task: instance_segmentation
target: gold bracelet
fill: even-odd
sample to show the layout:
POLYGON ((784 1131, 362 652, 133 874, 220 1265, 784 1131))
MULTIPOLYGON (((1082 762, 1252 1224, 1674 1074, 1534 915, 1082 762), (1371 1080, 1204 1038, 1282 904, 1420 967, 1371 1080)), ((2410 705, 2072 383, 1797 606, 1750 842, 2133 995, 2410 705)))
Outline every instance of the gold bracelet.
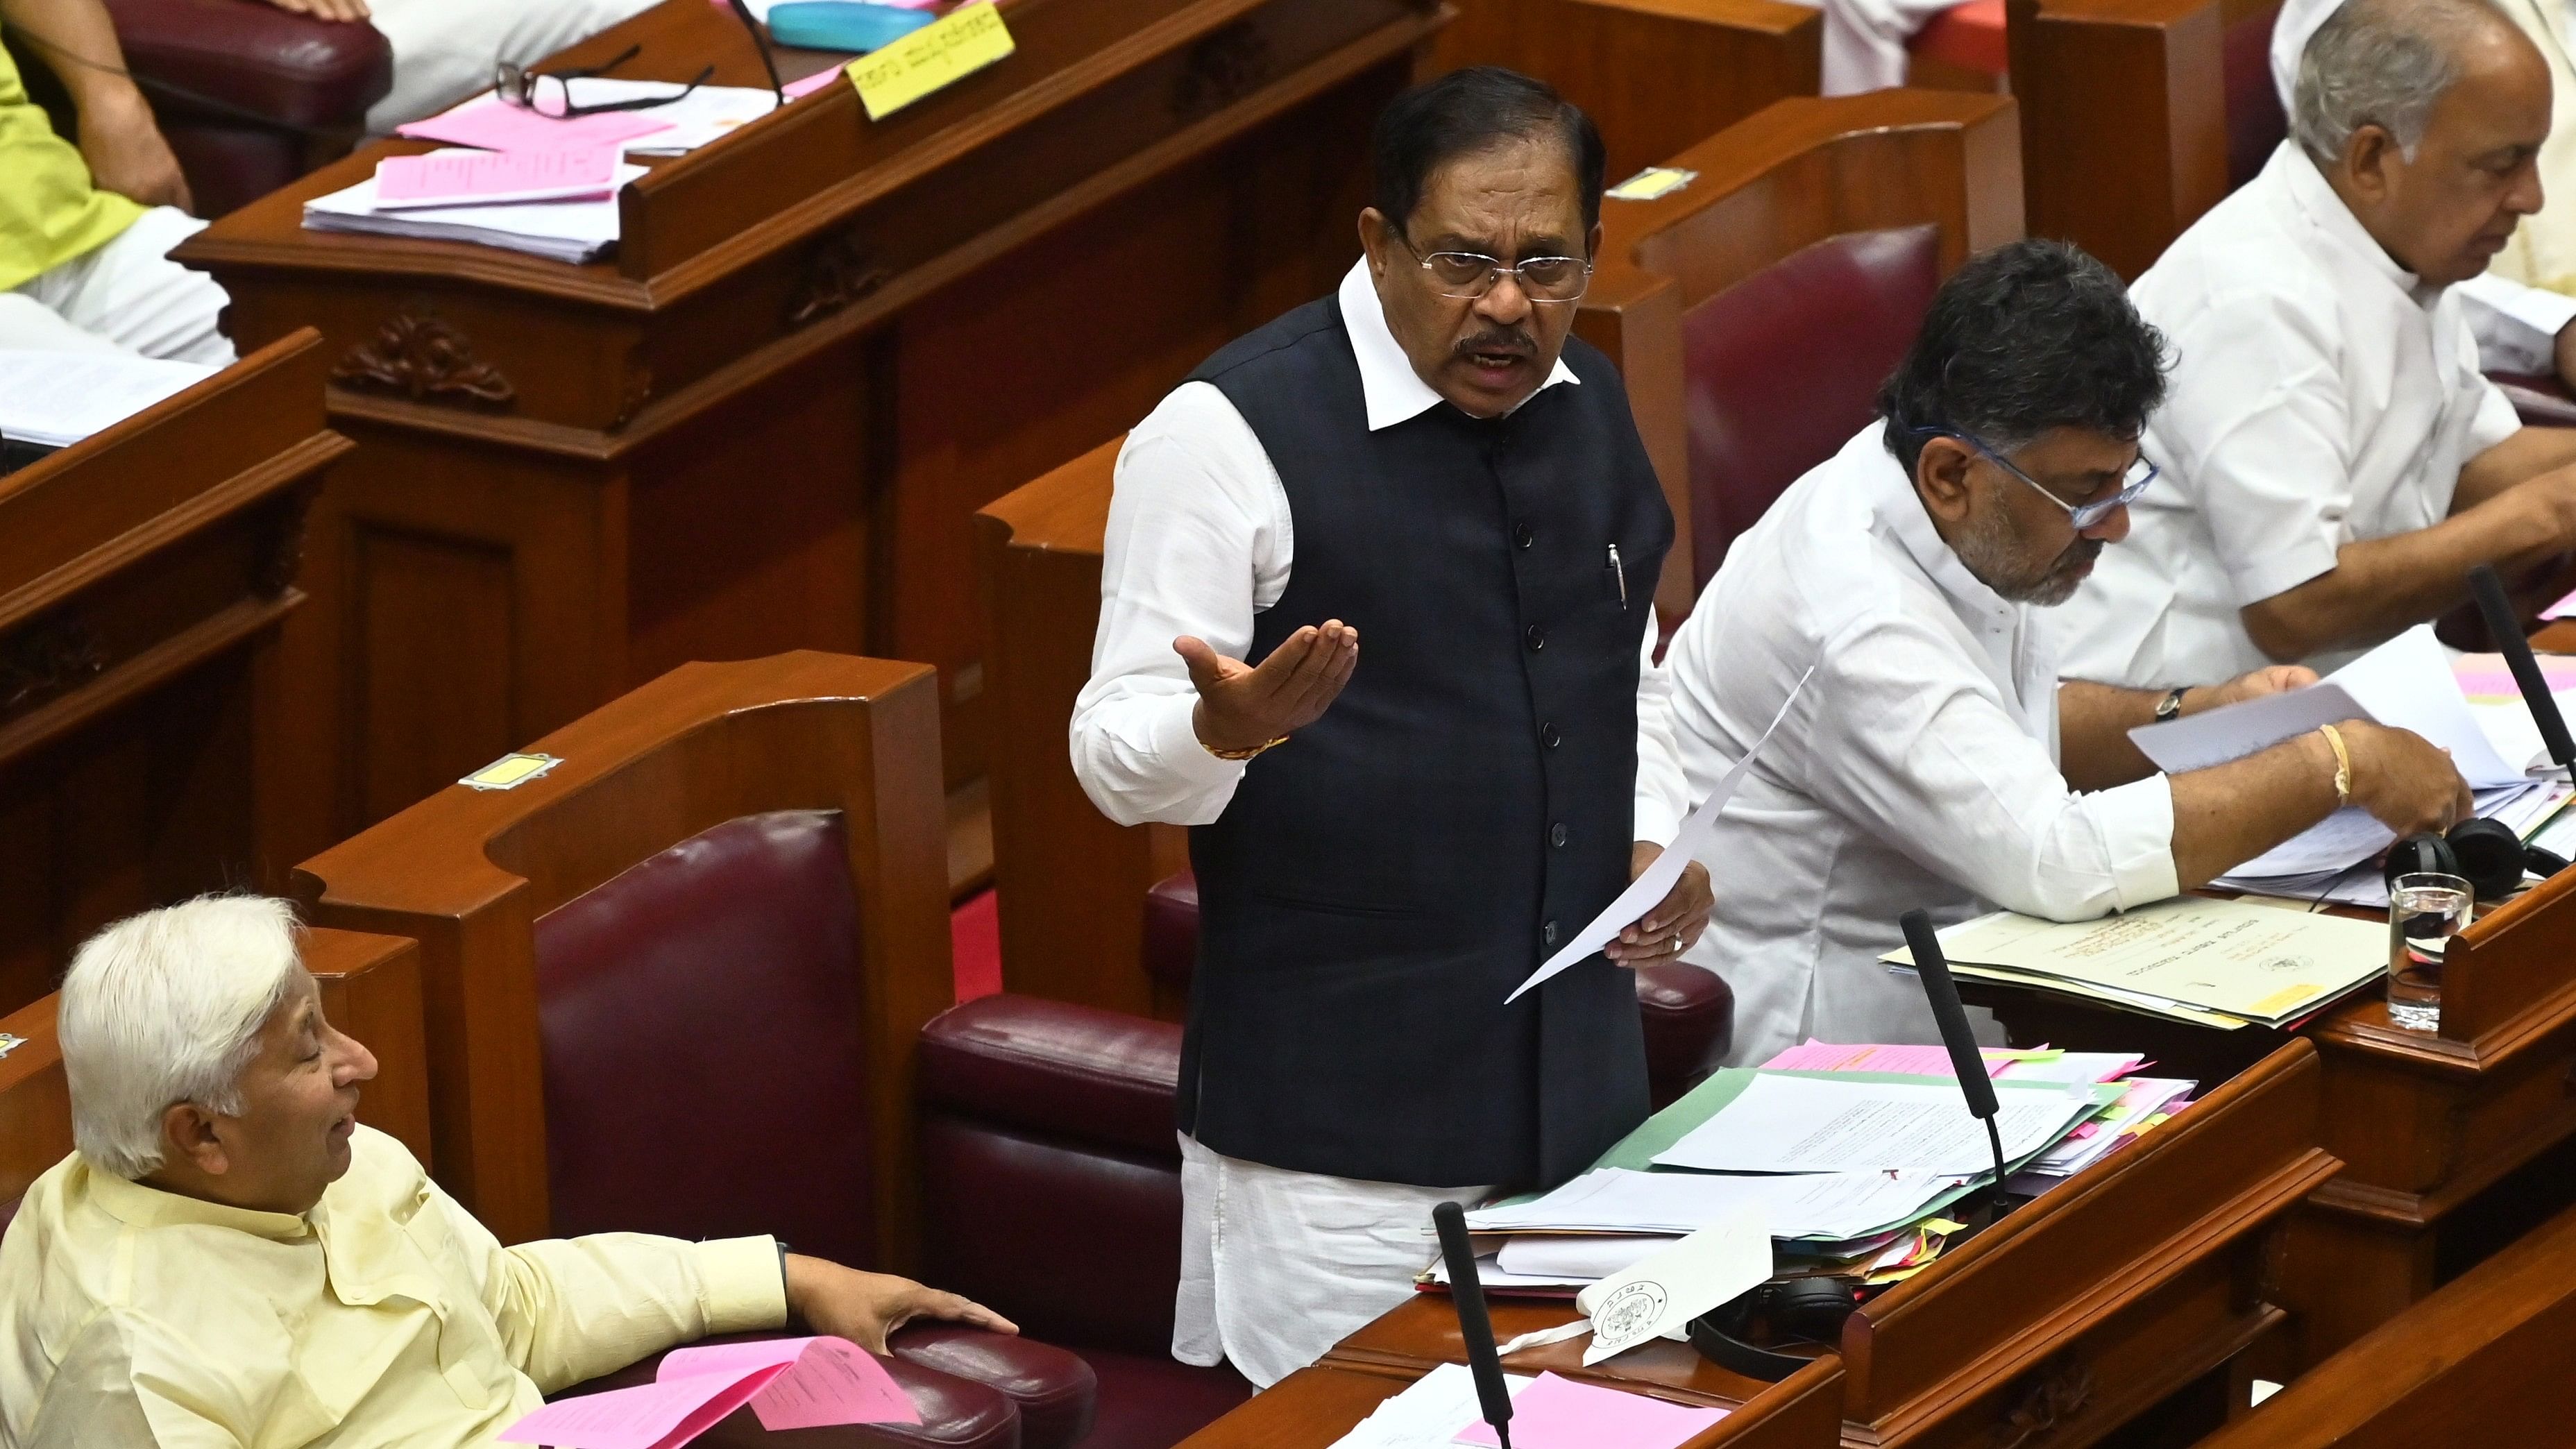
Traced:
POLYGON ((1235 762, 1248 761, 1273 748, 1285 743, 1289 737, 1285 735, 1270 740, 1263 744, 1245 749, 1220 749, 1209 747, 1208 752, 1217 759, 1235 762))
POLYGON ((2337 764, 2334 783, 2340 807, 2350 803, 2352 781, 2351 764, 2346 744, 2335 725, 2328 724, 2318 727, 2333 749, 2337 764))

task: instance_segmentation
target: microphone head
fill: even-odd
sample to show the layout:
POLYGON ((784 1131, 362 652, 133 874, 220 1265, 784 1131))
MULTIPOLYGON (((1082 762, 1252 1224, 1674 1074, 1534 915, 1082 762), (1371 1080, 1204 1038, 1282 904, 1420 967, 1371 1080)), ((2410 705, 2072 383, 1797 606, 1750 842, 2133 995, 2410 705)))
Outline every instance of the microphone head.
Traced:
POLYGON ((1965 1017, 1954 980, 1927 911, 1916 909, 1903 915, 1899 922, 1970 1112, 1980 1119, 1992 1119, 2000 1109, 1992 1081, 1965 1017))

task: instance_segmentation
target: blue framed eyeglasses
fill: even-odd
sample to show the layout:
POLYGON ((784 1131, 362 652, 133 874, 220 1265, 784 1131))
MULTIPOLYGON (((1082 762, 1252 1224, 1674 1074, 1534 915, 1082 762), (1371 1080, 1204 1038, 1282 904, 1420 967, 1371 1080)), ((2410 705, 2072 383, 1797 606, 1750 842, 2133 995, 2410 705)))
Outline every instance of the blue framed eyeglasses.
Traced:
POLYGON ((2003 457, 2001 453, 1972 434, 1957 429, 1909 428, 1908 432, 1921 437, 1951 437, 1966 443, 1975 451, 2068 513, 2075 529, 2079 531, 2093 527, 2116 510, 2136 500, 2160 473, 2160 467, 2141 453, 2124 473, 2118 490, 2108 497, 2077 504, 2067 501, 2003 457))

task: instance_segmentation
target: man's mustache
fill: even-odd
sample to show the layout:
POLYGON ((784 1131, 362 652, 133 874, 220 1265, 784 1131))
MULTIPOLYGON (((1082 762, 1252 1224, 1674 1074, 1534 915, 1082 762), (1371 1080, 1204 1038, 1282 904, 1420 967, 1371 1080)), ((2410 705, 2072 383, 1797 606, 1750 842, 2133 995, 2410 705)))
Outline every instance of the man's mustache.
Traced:
POLYGON ((2106 540, 2080 537, 2061 554, 2051 573, 2062 573, 2095 560, 2106 544, 2106 540))
POLYGON ((1460 342, 1452 349, 1457 356, 1478 353, 1505 353, 1534 354, 1536 350, 1535 339, 1511 328, 1482 331, 1460 342))

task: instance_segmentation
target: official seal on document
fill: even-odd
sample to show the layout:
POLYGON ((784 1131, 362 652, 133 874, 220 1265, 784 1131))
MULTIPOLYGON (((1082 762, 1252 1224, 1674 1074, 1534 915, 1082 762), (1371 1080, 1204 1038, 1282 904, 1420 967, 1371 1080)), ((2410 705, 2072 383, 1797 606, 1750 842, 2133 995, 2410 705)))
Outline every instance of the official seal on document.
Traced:
POLYGON ((2271 958, 2262 962, 2261 969, 2268 972, 2283 974, 2299 974, 2308 972, 2313 963, 2310 957, 2302 954, 2290 953, 2271 958))
POLYGON ((1604 1341, 1619 1342, 1638 1336, 1661 1316, 1668 1298, 1662 1284, 1647 1280, 1637 1280, 1624 1285, 1602 1302, 1591 1316, 1596 1338, 1604 1341))

